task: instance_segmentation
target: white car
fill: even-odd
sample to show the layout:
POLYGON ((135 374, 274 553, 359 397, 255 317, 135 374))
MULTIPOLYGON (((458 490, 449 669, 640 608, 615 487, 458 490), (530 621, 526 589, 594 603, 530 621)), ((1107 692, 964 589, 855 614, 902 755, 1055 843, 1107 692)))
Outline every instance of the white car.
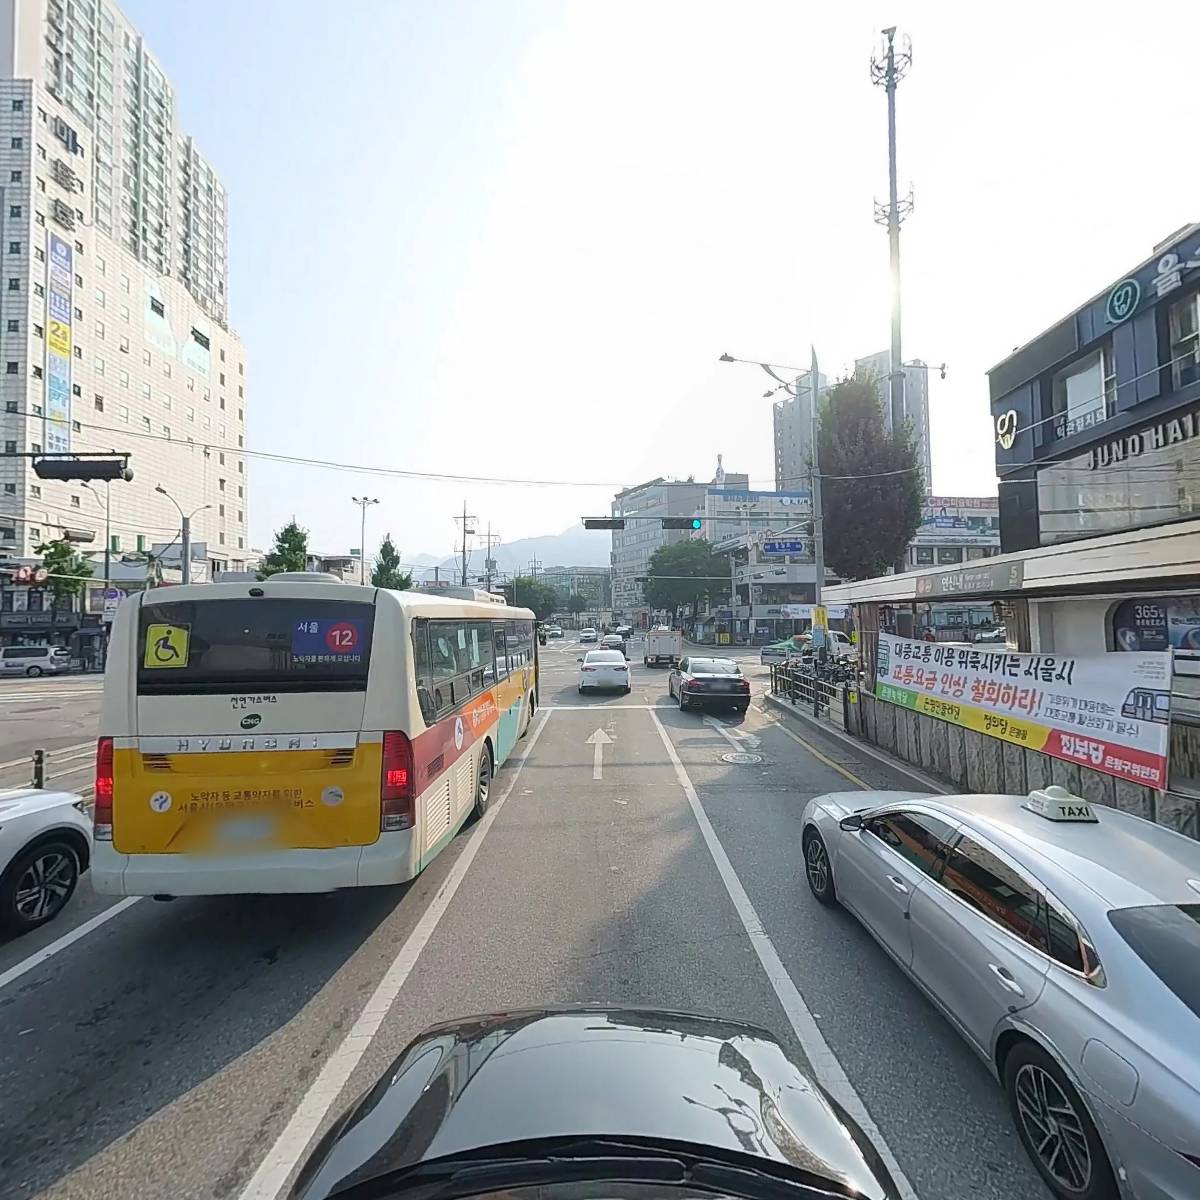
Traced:
POLYGON ((27 788, 0 791, 0 928, 13 935, 24 934, 55 918, 70 900, 82 872, 89 867, 92 850, 92 826, 80 797, 72 793, 27 788))
POLYGON ((580 631, 579 639, 580 643, 595 643, 598 639, 597 631, 594 628, 588 627, 580 631))
POLYGON ((606 689, 629 693, 631 689, 629 669, 624 655, 620 649, 599 649, 590 651, 578 661, 581 663, 578 690, 581 694, 587 691, 606 689))

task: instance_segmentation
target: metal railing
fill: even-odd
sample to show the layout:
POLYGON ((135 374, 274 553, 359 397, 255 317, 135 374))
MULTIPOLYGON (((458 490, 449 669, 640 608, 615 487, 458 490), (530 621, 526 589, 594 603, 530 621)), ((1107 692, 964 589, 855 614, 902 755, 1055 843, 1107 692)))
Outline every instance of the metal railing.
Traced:
POLYGON ((772 664, 770 668, 771 690, 772 694, 808 711, 817 719, 825 719, 842 728, 846 728, 847 714, 846 708, 849 694, 858 688, 858 671, 836 665, 822 667, 811 661, 804 660, 772 664))
POLYGON ((72 785, 59 784, 65 791, 90 791, 95 751, 95 741, 90 741, 51 750, 36 747, 29 755, 6 762, 0 762, 0 790, 30 787, 42 790, 58 781, 72 778, 72 785))

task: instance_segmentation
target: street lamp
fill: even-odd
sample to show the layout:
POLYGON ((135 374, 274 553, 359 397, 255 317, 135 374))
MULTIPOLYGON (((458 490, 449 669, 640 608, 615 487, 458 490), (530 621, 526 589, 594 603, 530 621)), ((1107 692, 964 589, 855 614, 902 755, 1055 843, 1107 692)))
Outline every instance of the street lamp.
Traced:
POLYGON ((171 501, 179 513, 181 525, 182 583, 186 585, 191 582, 191 519, 199 512, 211 508, 212 504, 203 504, 193 509, 191 513, 185 514, 175 498, 160 484, 154 487, 155 492, 163 495, 171 501))
POLYGON ((365 585, 365 562, 366 558, 365 529, 366 514, 367 508, 380 503, 378 498, 362 497, 352 497, 353 502, 361 508, 360 555, 360 583, 365 585))
POLYGON ((809 370, 809 385, 806 389, 797 383, 791 384, 776 374, 776 369, 801 372, 799 368, 780 366, 759 361, 738 359, 726 353, 720 356, 719 361, 726 362, 748 363, 758 366, 781 384, 792 395, 797 397, 807 390, 809 395, 811 427, 810 442, 812 513, 815 577, 814 586, 814 604, 820 606, 825 572, 824 563, 823 524, 818 439, 818 361, 814 346, 811 352, 811 362, 809 370))
POLYGON ((104 573, 105 593, 109 590, 111 579, 111 524, 110 515, 111 492, 110 485, 106 480, 105 498, 103 502, 88 482, 84 481, 80 484, 94 496, 98 504, 102 503, 105 516, 104 551, 104 573))

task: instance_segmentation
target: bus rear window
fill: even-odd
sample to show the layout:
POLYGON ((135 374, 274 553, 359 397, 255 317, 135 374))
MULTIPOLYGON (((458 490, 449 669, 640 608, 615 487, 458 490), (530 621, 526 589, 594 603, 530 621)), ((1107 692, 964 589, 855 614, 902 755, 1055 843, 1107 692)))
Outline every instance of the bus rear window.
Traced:
POLYGON ((145 604, 141 607, 136 650, 139 694, 205 694, 264 689, 275 691, 363 691, 366 687, 375 609, 367 603, 277 597, 237 598, 145 604))

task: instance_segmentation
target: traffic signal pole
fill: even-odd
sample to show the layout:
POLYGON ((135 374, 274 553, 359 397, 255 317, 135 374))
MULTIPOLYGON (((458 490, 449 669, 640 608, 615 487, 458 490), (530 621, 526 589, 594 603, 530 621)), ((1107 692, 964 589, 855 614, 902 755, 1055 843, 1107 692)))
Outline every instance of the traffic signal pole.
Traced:
POLYGON ((821 605, 825 570, 824 561, 824 544, 822 498, 818 438, 819 426, 818 403, 818 361, 814 346, 811 353, 809 388, 811 427, 811 476, 814 568, 815 572, 814 589, 814 605, 821 605))

